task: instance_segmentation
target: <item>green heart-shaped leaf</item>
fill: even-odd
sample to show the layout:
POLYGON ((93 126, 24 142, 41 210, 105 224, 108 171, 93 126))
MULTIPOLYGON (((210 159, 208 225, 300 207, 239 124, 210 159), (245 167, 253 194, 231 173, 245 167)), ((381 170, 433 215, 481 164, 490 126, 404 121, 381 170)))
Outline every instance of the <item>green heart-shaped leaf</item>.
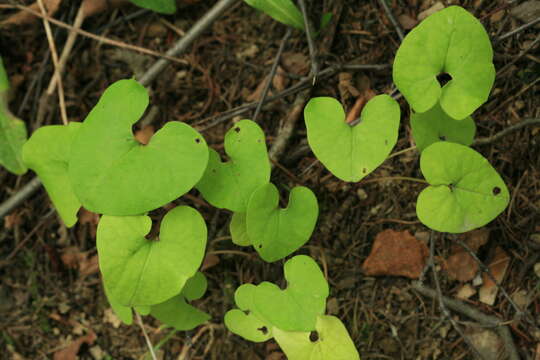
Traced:
POLYGON ((245 212, 251 195, 258 187, 269 182, 271 169, 266 147, 264 133, 256 123, 250 120, 242 120, 234 125, 226 134, 224 142, 225 151, 230 158, 228 162, 222 163, 217 152, 211 149, 207 168, 201 180, 197 185, 197 189, 201 192, 205 199, 215 207, 224 208, 237 212, 245 212))
POLYGON ((42 127, 35 131, 23 147, 23 159, 25 164, 37 173, 64 223, 69 227, 73 226, 77 221, 77 213, 81 205, 72 188, 70 179, 68 175, 68 162, 72 140, 76 133, 80 127, 80 123, 71 122, 68 126, 56 125, 42 127))
POLYGON ((69 174, 74 191, 84 207, 94 212, 119 216, 141 214, 164 205, 189 191, 200 179, 206 167, 208 156, 208 149, 203 137, 187 124, 178 122, 169 122, 153 136, 148 145, 141 145, 134 139, 131 127, 142 115, 148 104, 148 94, 146 89, 134 80, 121 80, 110 86, 105 92, 87 117, 73 140, 69 165, 69 174))
POLYGON ((412 132, 417 148, 420 152, 433 143, 441 141, 447 141, 462 144, 468 146, 472 144, 476 129, 474 121, 470 116, 462 120, 456 120, 448 116, 442 109, 438 103, 433 108, 426 112, 422 113, 413 113, 411 116, 411 122, 412 132))
POLYGON ((231 220, 229 227, 231 235, 232 241, 235 244, 241 246, 248 246, 252 244, 252 243, 248 236, 247 231, 246 217, 246 213, 234 213, 231 220))
POLYGON ((274 284, 268 282, 264 282, 257 286, 252 295, 253 309, 259 318, 265 319, 275 327, 287 331, 314 331, 318 315, 324 314, 329 290, 325 277, 315 261, 308 256, 300 255, 292 258, 284 264, 284 274, 287 281, 287 288, 282 290, 274 284))
POLYGON ((291 0, 243 0, 249 5, 265 13, 276 20, 282 23, 296 28, 302 30, 304 29, 304 22, 302 14, 291 0))
POLYGON ((22 159, 22 148, 27 138, 27 133, 25 123, 11 114, 8 107, 8 97, 9 81, 3 63, 1 56, 0 59, 0 165, 3 165, 9 171, 15 174, 20 175, 26 172, 27 168, 22 159))
POLYGON ((397 141, 400 116, 400 108, 396 101, 386 95, 379 95, 370 100, 362 110, 360 123, 352 127, 345 122, 345 113, 340 103, 335 99, 327 97, 312 98, 304 110, 305 121, 307 129, 308 142, 313 152, 325 167, 337 177, 345 181, 357 182, 373 171, 385 160, 397 141))
POLYGON ((262 342, 266 341, 272 337, 272 325, 266 320, 253 312, 254 307, 253 302, 253 294, 256 290, 256 286, 251 284, 244 284, 237 289, 235 293, 235 302, 240 309, 235 309, 228 311, 225 315, 224 321, 227 328, 232 332, 250 341, 257 342, 262 342))
POLYGON ((174 14, 176 11, 176 0, 129 0, 134 4, 140 7, 152 10, 160 13, 169 14, 174 14))
POLYGON ((472 230, 486 224, 493 219, 505 209, 509 201, 509 192, 504 182, 496 171, 483 156, 468 147, 458 144, 446 142, 437 142, 426 148, 421 154, 420 165, 423 175, 431 185, 423 190, 418 197, 416 208, 418 217, 423 224, 439 232, 460 233, 472 230))
POLYGON ((120 320, 127 325, 131 325, 133 321, 133 315, 132 308, 128 306, 124 306, 119 303, 115 299, 110 296, 110 291, 107 290, 106 286, 104 286, 105 293, 111 307, 120 320))
POLYGON ((194 276, 187 281, 180 294, 160 304, 152 306, 150 314, 165 324, 173 327, 177 330, 182 331, 190 330, 202 324, 210 319, 209 315, 187 303, 186 300, 190 301, 202 297, 207 287, 207 281, 205 277, 201 272, 197 272, 194 276))
POLYGON ((273 184, 269 183, 262 186, 253 193, 249 202, 246 218, 247 234, 253 245, 262 258, 268 262, 276 261, 285 257, 298 249, 308 241, 314 229, 318 215, 318 205, 316 197, 311 190, 305 187, 294 187, 290 193, 288 207, 280 210, 279 203, 279 192, 273 184))
POLYGON ((163 219, 161 223, 159 239, 149 240, 145 238, 151 228, 152 223, 150 218, 146 216, 128 216, 124 217, 102 216, 97 229, 97 245, 99 256, 99 263, 105 285, 110 292, 110 296, 120 304, 125 306, 152 305, 161 303, 179 293, 188 279, 193 276, 202 262, 206 243, 207 230, 202 216, 195 210, 186 206, 179 206, 168 212, 163 219))
POLYGON ((313 343, 310 339, 310 332, 288 332, 275 328, 273 329, 274 337, 286 355, 289 360, 359 360, 360 358, 352 340, 342 322, 337 317, 324 315, 317 318, 316 328, 318 335, 318 340, 313 343))
POLYGON ((396 85, 413 109, 420 113, 428 111, 440 101, 443 110, 452 118, 463 119, 471 114, 486 101, 494 81, 495 71, 492 61, 493 53, 489 37, 481 23, 472 15, 459 6, 451 6, 429 16, 406 36, 396 54, 393 67, 393 78, 396 85), (442 89, 436 77, 443 72, 449 74, 452 79, 442 89))

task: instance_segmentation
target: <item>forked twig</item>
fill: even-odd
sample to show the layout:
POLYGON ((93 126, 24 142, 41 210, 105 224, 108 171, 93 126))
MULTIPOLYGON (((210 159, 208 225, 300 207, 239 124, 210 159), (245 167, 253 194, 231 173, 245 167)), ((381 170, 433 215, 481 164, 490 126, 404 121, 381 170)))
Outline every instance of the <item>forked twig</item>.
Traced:
MULTIPOLYGON (((43 0, 38 0, 38 4, 40 8, 44 26, 52 57, 54 66, 56 70, 54 71, 60 73, 60 63, 57 52, 56 47, 49 22, 47 12, 43 3, 43 0)), ((66 109, 65 102, 63 85, 61 77, 59 75, 58 80, 58 93, 60 110, 63 124, 66 125, 68 124, 67 114, 66 109)))

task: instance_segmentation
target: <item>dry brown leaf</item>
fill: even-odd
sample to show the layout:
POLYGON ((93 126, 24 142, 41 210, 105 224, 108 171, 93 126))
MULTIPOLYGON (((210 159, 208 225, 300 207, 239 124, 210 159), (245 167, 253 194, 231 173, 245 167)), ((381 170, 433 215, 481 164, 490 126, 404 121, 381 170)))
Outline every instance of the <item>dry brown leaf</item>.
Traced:
POLYGON ((74 341, 65 348, 54 353, 54 360, 77 360, 77 354, 79 350, 83 343, 90 345, 94 343, 97 338, 94 332, 90 332, 90 333, 86 335, 81 337, 74 341))
MULTIPOLYGON (((276 73, 272 81, 273 89, 279 92, 283 91, 287 87, 288 79, 284 75, 284 69, 278 66, 276 73)), ((265 81, 260 82, 255 91, 246 97, 246 101, 250 102, 259 101, 265 88, 268 81, 269 75, 267 75, 264 80, 265 81)), ((272 88, 268 91, 268 96, 272 96, 273 94, 272 88)))
POLYGON ((361 93, 352 83, 353 77, 351 73, 343 72, 338 75, 338 88, 341 98, 343 102, 347 101, 351 97, 355 98, 360 97, 361 93))
POLYGON ((81 6, 83 11, 84 11, 85 17, 89 17, 121 6, 129 2, 128 0, 84 0, 81 6))
POLYGON ((22 224, 21 223, 21 219, 20 215, 16 212, 14 212, 10 214, 5 216, 4 219, 4 228, 9 230, 13 228, 14 226, 22 224))
POLYGON ((310 63, 309 58, 305 55, 301 53, 293 52, 284 52, 282 55, 282 59, 281 63, 282 63, 284 69, 288 72, 299 75, 306 75, 310 68, 310 63))
POLYGON ((400 232, 389 229, 378 234, 375 240, 370 254, 362 266, 364 273, 369 276, 387 275, 400 276, 404 276, 413 279, 419 278, 426 264, 426 259, 429 254, 427 246, 422 242, 418 240, 407 231, 400 232))
POLYGON ((135 136, 136 140, 140 143, 144 145, 147 145, 154 134, 155 132, 155 127, 151 125, 147 125, 140 130, 136 131, 135 136))
POLYGON ((502 359, 501 355, 504 350, 504 347, 501 338, 492 330, 474 326, 470 326, 465 329, 465 333, 469 338, 471 342, 479 353, 483 356, 484 359, 502 359))
POLYGON ((421 12, 418 16, 418 21, 421 21, 438 11, 439 11, 445 8, 445 6, 439 1, 432 6, 426 10, 421 12))
POLYGON ((109 323, 115 328, 119 328, 122 324, 122 320, 116 315, 112 309, 113 308, 108 308, 104 310, 103 320, 104 322, 109 323))
POLYGON ((398 17, 398 20, 403 29, 408 30, 409 30, 415 27, 418 23, 418 21, 410 16, 406 14, 403 14, 398 17))
MULTIPOLYGON (((23 25, 31 23, 39 19, 29 12, 24 10, 20 10, 20 11, 10 16, 0 24, 6 26, 19 25, 23 25)), ((43 0, 43 4, 49 16, 53 16, 56 12, 61 4, 62 0, 43 0)), ((29 6, 29 8, 37 12, 41 13, 41 9, 36 1, 35 3, 29 6)))
POLYGON ((469 299, 471 297, 476 294, 476 289, 472 286, 469 284, 464 284, 458 291, 456 295, 457 298, 465 300, 465 299, 469 299))
POLYGON ((464 251, 459 251, 451 256, 443 262, 443 269, 446 270, 450 278, 462 282, 466 282, 472 280, 475 276, 477 272, 479 267, 477 263, 473 257, 468 253, 464 251))
POLYGON ((359 118, 362 110, 367 102, 377 95, 371 89, 367 89, 356 99, 355 103, 352 108, 348 113, 345 121, 349 124, 353 122, 359 118))
MULTIPOLYGON (((496 247, 493 259, 488 266, 491 273, 497 282, 497 283, 501 284, 503 280, 510 262, 510 258, 506 252, 500 247, 496 247)), ((490 305, 494 305, 498 289, 496 285, 487 274, 484 273, 482 276, 483 280, 483 284, 479 291, 479 297, 480 301, 484 303, 490 305)))
POLYGON ((207 254, 204 259, 201 267, 201 271, 204 271, 218 264, 219 264, 220 260, 218 256, 213 254, 207 254))
POLYGON ((68 247, 63 250, 61 257, 63 264, 68 268, 77 269, 82 276, 87 276, 98 272, 99 270, 98 259, 97 255, 89 256, 88 252, 79 251, 81 250, 73 245, 72 247, 68 247))
POLYGON ((461 239, 465 242, 470 249, 475 252, 482 246, 486 244, 489 238, 490 232, 489 228, 482 228, 471 231, 467 232, 461 235, 461 239))

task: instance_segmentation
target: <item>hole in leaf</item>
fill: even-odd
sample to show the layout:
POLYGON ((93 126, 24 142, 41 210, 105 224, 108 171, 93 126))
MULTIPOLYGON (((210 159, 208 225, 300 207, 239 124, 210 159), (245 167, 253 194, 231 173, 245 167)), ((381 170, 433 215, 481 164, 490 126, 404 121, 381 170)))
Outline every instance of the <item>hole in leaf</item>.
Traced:
POLYGON ((311 331, 309 337, 311 342, 315 342, 319 340, 319 336, 317 332, 318 331, 311 331))
POLYGON ((498 187, 494 187, 492 191, 493 195, 495 195, 495 196, 501 193, 501 189, 498 187))
POLYGON ((235 127, 234 130, 237 134, 238 133, 240 132, 240 128, 239 127, 235 127))
POLYGON ((269 332, 268 331, 266 327, 267 326, 263 326, 263 327, 256 329, 260 331, 265 335, 269 332))
POLYGON ((196 138, 195 141, 196 143, 200 143, 201 140, 198 138, 196 138))
POLYGON ((446 136, 442 135, 439 135, 439 140, 444 141, 446 141, 446 136))
POLYGON ((437 80, 439 83, 441 87, 442 87, 452 80, 452 79, 451 75, 445 72, 438 74, 437 76, 437 80))

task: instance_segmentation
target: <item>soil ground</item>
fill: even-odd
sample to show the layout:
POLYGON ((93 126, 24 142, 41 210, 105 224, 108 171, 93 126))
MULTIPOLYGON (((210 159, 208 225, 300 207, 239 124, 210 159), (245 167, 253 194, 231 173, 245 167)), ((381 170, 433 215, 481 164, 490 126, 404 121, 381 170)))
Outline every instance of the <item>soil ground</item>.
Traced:
MULTIPOLYGON (((396 177, 422 178, 417 151, 407 151, 390 159, 361 182, 348 184, 332 177, 305 146, 305 125, 299 121, 283 155, 273 170, 272 181, 284 189, 302 184, 316 192, 320 206, 319 224, 310 241, 298 252, 311 255, 323 267, 331 288, 328 311, 343 320, 363 359, 474 359, 471 349, 441 312, 437 302, 414 291, 408 278, 387 276, 367 277, 361 269, 377 234, 386 229, 406 230, 424 240, 429 232, 416 218, 415 201, 424 184, 402 180, 396 177)), ((53 359, 59 351, 91 331, 97 338, 79 348, 79 359, 142 359, 148 350, 139 327, 118 324, 103 293, 99 272, 92 269, 95 252, 95 218, 86 214, 85 221, 68 230, 57 217, 43 188, 5 218, 0 233, 0 359, 53 359)), ((257 89, 268 74, 287 28, 240 2, 226 11, 180 58, 185 62, 169 65, 152 84, 152 103, 157 107, 151 124, 157 129, 170 120, 185 121, 201 130, 210 145, 220 150, 224 133, 237 118, 215 123, 215 118, 225 111, 257 99, 257 89)), ((485 228, 491 233, 477 255, 488 265, 498 246, 511 258, 502 285, 534 318, 514 320, 515 312, 499 290, 494 305, 485 305, 474 295, 465 302, 479 311, 508 321, 512 339, 522 359, 539 359, 539 279, 533 269, 539 260, 540 206, 540 128, 529 126, 486 145, 476 147, 501 174, 512 195, 509 207, 485 228)), ((270 281, 282 284, 282 263, 265 264, 251 248, 238 248, 230 242, 228 227, 230 213, 211 207, 194 191, 174 203, 194 206, 205 216, 209 229, 208 258, 205 273, 209 280, 209 291, 196 305, 212 315, 211 325, 173 335, 157 352, 162 359, 193 359, 283 359, 274 342, 252 344, 226 330, 222 324, 223 314, 234 306, 233 292, 241 283, 270 281)), ((488 137, 524 119, 540 117, 539 86, 538 25, 493 43, 497 76, 490 100, 475 113, 478 137, 488 137)), ((310 2, 309 11, 314 20, 327 11, 336 12, 327 32, 319 39, 321 68, 336 64, 391 64, 400 40, 379 1, 326 0, 310 2)), ((0 28, 0 51, 12 82, 11 110, 25 121, 30 132, 43 125, 61 123, 56 96, 50 99, 50 109, 42 117, 38 105, 54 71, 42 22, 0 28)), ((142 73, 157 59, 152 57, 78 36, 63 78, 69 121, 82 121, 109 83, 142 73)), ((173 17, 160 15, 129 6, 102 12, 86 20, 82 28, 95 34, 165 53, 216 1, 185 0, 173 17)), ((357 70, 350 68, 318 80, 311 96, 335 96, 350 110, 360 95, 393 92, 390 67, 378 70, 357 70)), ((529 21, 514 11, 524 1, 441 1, 462 6, 478 16, 493 40, 529 21)), ((285 73, 273 87, 290 87, 309 71, 309 53, 304 34, 293 30, 281 63, 285 73)), ((288 120, 296 94, 268 104, 258 118, 271 147, 282 124, 288 120)), ((387 0, 388 6, 406 30, 415 24, 419 13, 435 5, 436 0, 387 0)), ((440 265, 454 250, 451 236, 438 237, 434 252, 443 295, 454 298, 463 284, 450 279, 440 265)), ((10 197, 34 176, 33 172, 17 177, 0 168, 0 203, 10 197)), ((396 152, 414 146, 410 131, 408 107, 401 98, 402 120, 396 152)), ((80 2, 64 0, 54 17, 72 24, 80 2)), ((145 317, 145 327, 154 345, 170 333, 156 321, 145 317)), ((480 343, 485 335, 471 319, 451 310, 451 316, 467 333, 479 333, 480 343)), ((61 50, 68 32, 53 26, 55 42, 61 50)), ((0 8, 0 21, 15 12, 0 8)), ((502 342, 496 338, 488 347, 497 348, 502 342)), ((538 17, 538 1, 530 12, 538 17)), ((436 287, 430 275, 424 284, 436 287)), ((29 5, 31 1, 0 1, 29 5)))

